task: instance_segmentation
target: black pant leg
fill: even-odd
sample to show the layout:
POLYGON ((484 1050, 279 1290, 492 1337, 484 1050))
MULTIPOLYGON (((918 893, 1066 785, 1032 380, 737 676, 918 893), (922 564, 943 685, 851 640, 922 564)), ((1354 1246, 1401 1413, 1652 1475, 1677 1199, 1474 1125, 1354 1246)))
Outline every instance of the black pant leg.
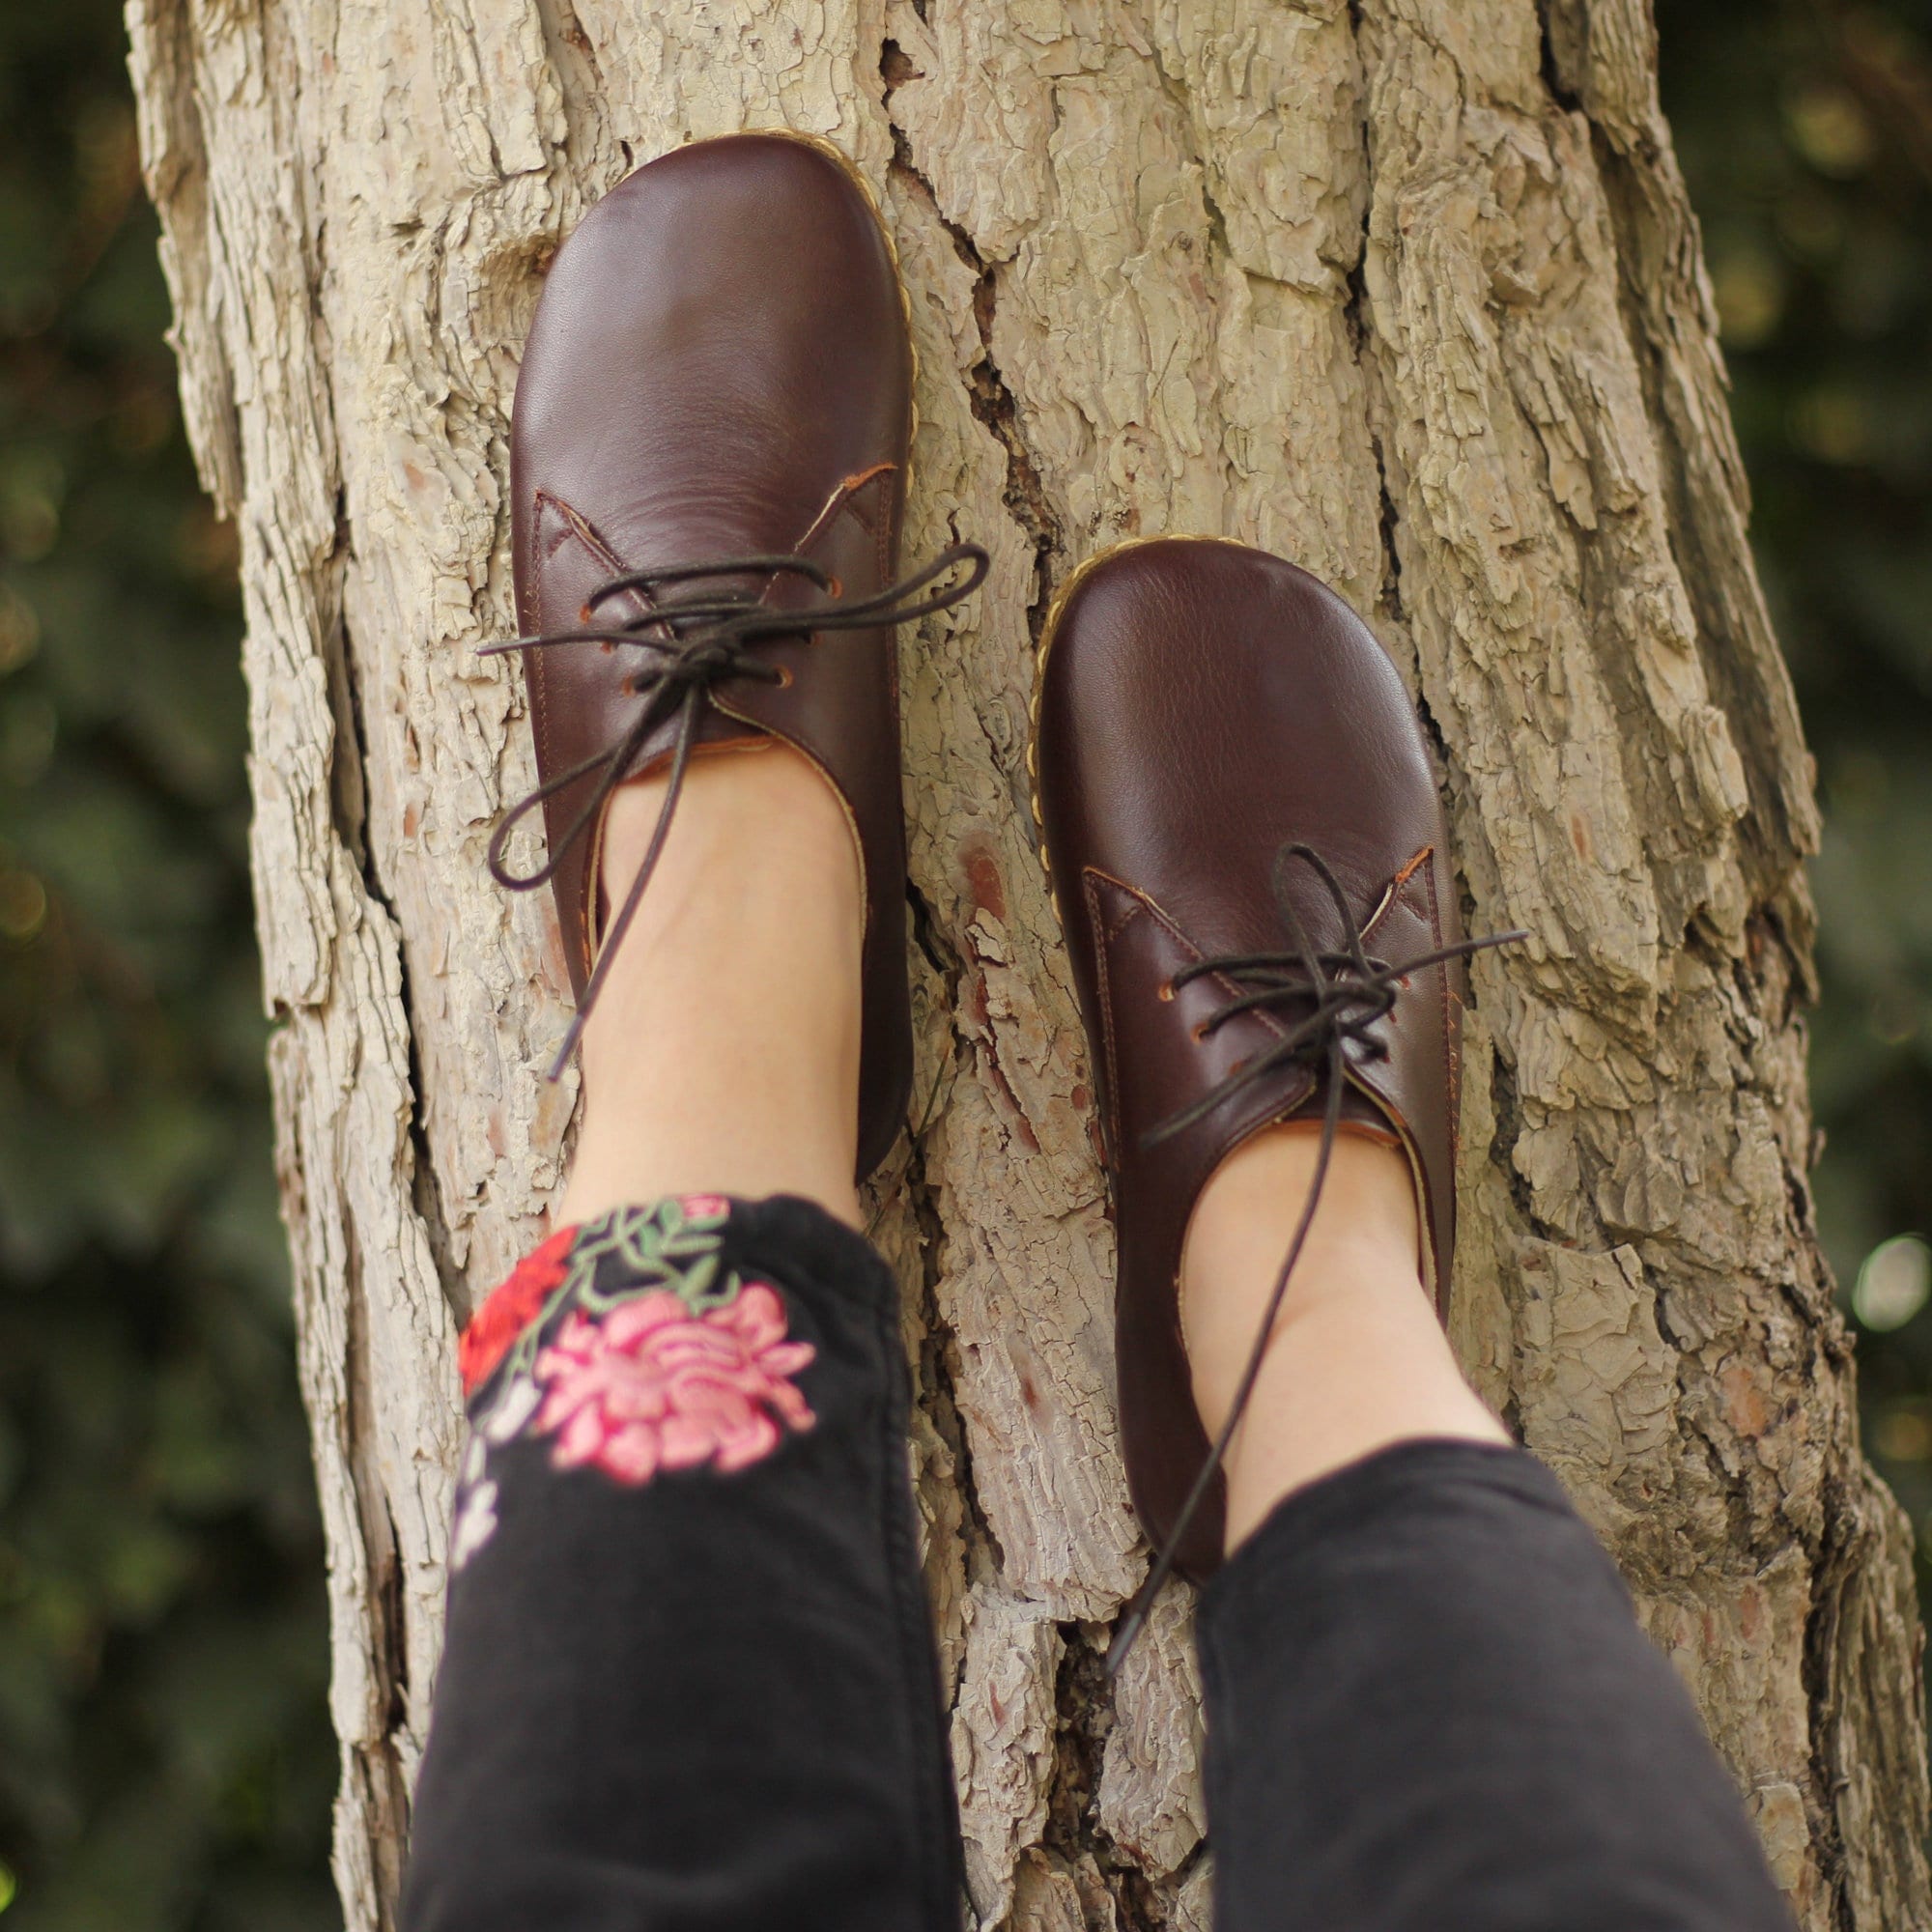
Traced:
MULTIPOLYGON (((928 1611, 919 1575, 905 1445, 907 1384, 894 1279, 869 1244, 808 1203, 689 1200, 589 1225, 517 1293, 546 1303, 537 1334, 492 1367, 469 1402, 474 1439, 458 1505, 446 1641, 415 1810, 402 1923, 411 1932, 955 1932, 960 1909, 959 1847, 928 1611), (569 1264, 576 1282, 545 1286, 569 1264)), ((522 1327, 498 1306, 472 1324, 466 1354, 495 1322, 494 1357, 522 1327)))
POLYGON ((1288 1498, 1208 1587, 1198 1624, 1207 1700, 1208 1829, 1217 1861, 1217 1932, 1792 1932, 1742 1805, 1675 1674, 1635 1624, 1621 1579, 1552 1477, 1520 1450, 1431 1440, 1385 1450, 1288 1498))

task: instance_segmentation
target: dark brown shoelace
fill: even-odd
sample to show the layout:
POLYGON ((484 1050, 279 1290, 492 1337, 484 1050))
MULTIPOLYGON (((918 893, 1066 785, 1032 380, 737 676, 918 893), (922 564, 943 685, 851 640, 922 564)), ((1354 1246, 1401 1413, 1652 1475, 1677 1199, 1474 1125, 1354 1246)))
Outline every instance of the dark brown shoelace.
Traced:
POLYGON ((1465 940, 1393 965, 1368 953, 1360 924, 1331 868, 1313 847, 1299 842, 1285 845, 1277 857, 1271 885, 1276 906, 1293 945, 1287 952, 1208 957, 1174 973, 1174 989, 1213 975, 1245 988, 1201 1024, 1202 1038, 1240 1014, 1269 1009, 1293 1022, 1267 1050, 1240 1064, 1201 1098, 1157 1124, 1143 1145, 1155 1146, 1200 1121, 1231 1096, 1296 1064, 1310 1068, 1326 1084, 1314 1178, 1229 1413, 1165 1543, 1109 1648, 1107 1673, 1114 1675, 1145 1625, 1153 1599, 1172 1572, 1177 1551, 1223 1463, 1259 1376, 1279 1312, 1317 1210, 1340 1125, 1350 1044, 1370 1061, 1387 1058, 1387 1045, 1373 1029, 1391 1012, 1406 976, 1454 958, 1527 937, 1523 930, 1465 940), (1315 872, 1326 890, 1341 920, 1345 943, 1339 951, 1318 951, 1287 889, 1290 867, 1297 862, 1315 872))
POLYGON ((761 554, 634 571, 611 579, 595 591, 584 607, 586 620, 618 595, 639 592, 653 599, 664 586, 706 579, 751 577, 762 580, 762 587, 731 587, 646 610, 618 623, 512 639, 485 646, 481 654, 589 644, 639 647, 647 655, 631 675, 632 688, 646 700, 634 723, 613 745, 544 781, 501 815, 488 848, 488 867, 499 884, 515 892, 547 886, 569 848, 589 832, 645 743, 674 714, 678 720, 666 792, 645 856, 619 910, 603 934, 595 966, 548 1077, 556 1080, 573 1056, 614 955, 636 913, 666 842, 710 692, 734 678, 780 684, 785 673, 757 655, 757 646, 778 639, 895 625, 946 611, 978 589, 988 569, 988 553, 974 543, 951 545, 922 570, 868 597, 842 599, 833 577, 811 558, 797 554, 761 554), (516 874, 505 861, 506 844, 517 824, 551 797, 596 773, 600 778, 582 810, 535 872, 516 874), (829 601, 796 610, 774 609, 762 601, 781 577, 804 578, 829 601), (919 596, 964 564, 964 577, 919 596))

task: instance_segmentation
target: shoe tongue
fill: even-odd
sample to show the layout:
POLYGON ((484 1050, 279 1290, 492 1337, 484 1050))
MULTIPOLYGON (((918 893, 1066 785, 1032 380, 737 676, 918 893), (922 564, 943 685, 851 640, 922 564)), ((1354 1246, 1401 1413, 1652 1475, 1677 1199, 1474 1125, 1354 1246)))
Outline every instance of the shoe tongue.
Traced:
MULTIPOLYGON (((1399 1137, 1379 1104, 1353 1082, 1349 1080, 1345 1085, 1339 1120, 1344 1130, 1362 1134, 1393 1145, 1399 1142, 1399 1137)), ((1325 1116, 1326 1103, 1325 1081, 1319 1079, 1307 1099, 1284 1118, 1290 1121, 1320 1124, 1325 1116)))

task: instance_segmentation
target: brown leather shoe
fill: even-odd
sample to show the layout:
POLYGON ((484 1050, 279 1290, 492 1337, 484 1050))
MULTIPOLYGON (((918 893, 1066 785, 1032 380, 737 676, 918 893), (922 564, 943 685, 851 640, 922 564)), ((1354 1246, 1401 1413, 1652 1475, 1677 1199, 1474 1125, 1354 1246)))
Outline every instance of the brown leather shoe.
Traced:
POLYGON ((1444 1308, 1453 1248, 1461 934, 1435 779, 1418 722, 1396 670, 1363 622, 1314 577, 1268 554, 1217 539, 1138 541, 1095 557, 1070 578, 1047 622, 1036 689, 1035 805, 1087 1027, 1118 1221, 1117 1359, 1123 1449, 1135 1509, 1162 1562, 1202 1579, 1222 1561, 1225 1486, 1193 1398, 1179 1312, 1179 1276, 1188 1217, 1208 1179, 1238 1142, 1292 1116, 1320 1119, 1403 1146, 1418 1178, 1426 1282, 1444 1308))
POLYGON ((823 771, 845 807, 861 852, 866 899, 859 1178, 884 1159, 903 1120, 911 1065, 895 625, 959 600, 981 580, 984 553, 957 545, 910 581, 895 584, 912 424, 913 356, 894 253, 864 183, 830 147, 801 138, 756 133, 677 149, 631 175, 597 204, 554 260, 524 355, 512 428, 514 574, 520 626, 527 679, 540 786, 503 817, 491 847, 491 867, 506 886, 552 884, 579 1013, 554 1072, 565 1064, 648 878, 693 753, 770 735, 794 746, 823 771), (658 837, 627 901, 608 918, 598 891, 598 841, 608 798, 618 782, 668 767, 671 777, 658 837), (511 830, 541 803, 549 838, 547 864, 520 875, 504 860, 511 830))

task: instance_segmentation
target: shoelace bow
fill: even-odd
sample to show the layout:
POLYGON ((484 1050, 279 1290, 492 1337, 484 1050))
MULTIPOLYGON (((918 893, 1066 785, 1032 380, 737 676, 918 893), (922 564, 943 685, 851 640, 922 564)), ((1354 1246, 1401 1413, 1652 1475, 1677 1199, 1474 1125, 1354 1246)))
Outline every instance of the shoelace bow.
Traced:
POLYGON ((948 610, 978 589, 988 569, 988 553, 974 543, 951 545, 922 570, 866 598, 842 599, 835 577, 802 554, 759 554, 628 572, 600 584, 584 607, 585 628, 507 640, 482 647, 482 655, 571 645, 639 646, 650 654, 629 679, 631 689, 647 699, 634 722, 611 747, 543 781, 500 817, 488 847, 488 868, 510 891, 530 891, 549 884, 569 849, 589 833, 645 743, 674 714, 678 719, 667 788, 647 851, 622 905, 602 935, 595 966, 548 1077, 556 1080, 573 1056, 607 975, 657 865, 671 824, 710 692, 734 678, 781 685, 787 674, 756 654, 756 646, 781 638, 896 625, 948 610), (582 808, 536 871, 517 875, 506 863, 506 846, 518 823, 548 800, 596 772, 601 776, 582 808), (763 588, 730 587, 644 611, 616 624, 597 625, 594 615, 610 600, 634 591, 652 596, 665 585, 733 575, 757 577, 763 588), (774 582, 784 576, 803 578, 831 600, 809 608, 779 611, 762 602, 774 582), (962 580, 919 596, 963 563, 970 566, 962 580))
POLYGON ((1241 1063, 1201 1098, 1155 1125, 1142 1144, 1155 1147, 1198 1122, 1233 1095, 1294 1064, 1311 1068, 1327 1083, 1314 1177, 1230 1410, 1165 1543, 1110 1646, 1106 1671, 1114 1676, 1144 1627, 1154 1598, 1173 1571, 1178 1549, 1223 1463, 1259 1376, 1283 1300, 1317 1210, 1340 1124, 1347 1076, 1347 1050, 1352 1043, 1368 1061, 1386 1059, 1389 1047, 1373 1030, 1394 1009, 1400 986, 1411 973, 1528 936, 1522 930, 1461 941, 1393 965, 1368 953, 1360 924, 1329 866, 1312 846, 1297 842, 1284 845, 1276 860, 1271 889, 1292 947, 1287 952, 1208 957, 1175 972, 1170 982, 1175 991, 1199 979, 1215 975, 1245 988, 1199 1026, 1197 1037, 1205 1038, 1232 1019, 1252 1011, 1288 1007, 1297 1017, 1266 1051, 1241 1063), (1316 872, 1337 910, 1345 938, 1340 951, 1318 951, 1287 889, 1290 867, 1297 861, 1316 872))

